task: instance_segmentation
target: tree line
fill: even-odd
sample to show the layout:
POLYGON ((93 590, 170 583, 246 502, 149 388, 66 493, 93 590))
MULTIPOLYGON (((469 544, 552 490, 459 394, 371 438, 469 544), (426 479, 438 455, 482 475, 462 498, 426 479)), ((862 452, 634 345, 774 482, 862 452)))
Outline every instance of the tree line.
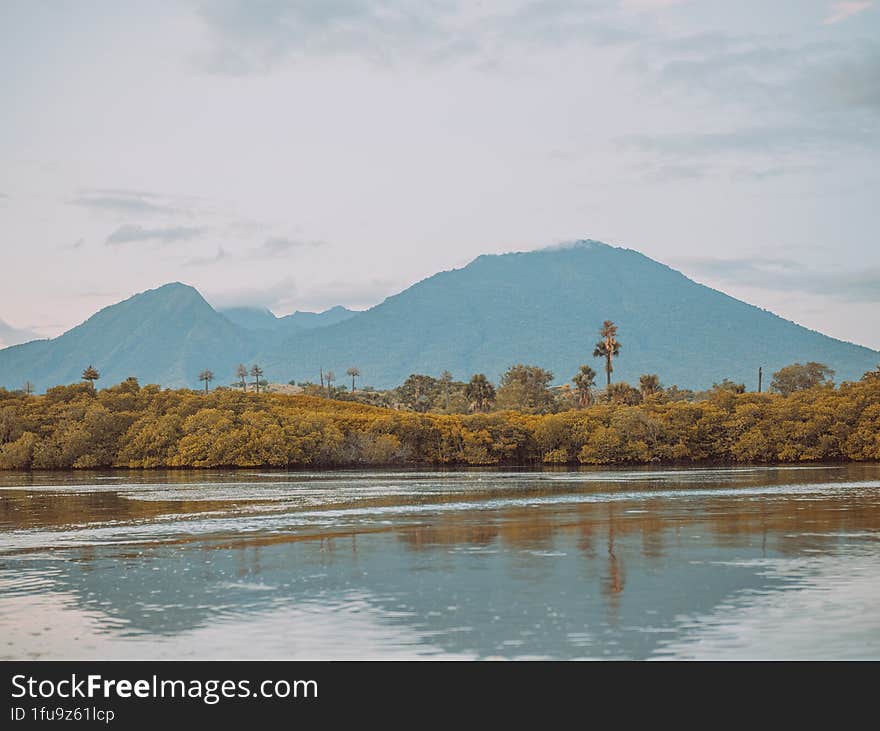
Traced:
MULTIPOLYGON (((580 465, 725 462, 738 463, 880 460, 880 368, 836 387, 825 380, 806 386, 803 367, 781 374, 776 390, 767 393, 747 392, 740 384, 720 383, 699 400, 672 398, 650 378, 640 384, 638 401, 598 399, 589 404, 539 414, 534 398, 546 385, 541 374, 518 368, 498 388, 496 404, 505 388, 515 386, 518 398, 531 405, 527 408, 461 413, 391 409, 326 397, 247 392, 240 389, 164 390, 156 385, 141 386, 134 377, 106 389, 95 389, 94 380, 51 388, 39 396, 0 389, 0 469, 277 467, 281 468, 380 465, 580 465)), ((439 392, 430 396, 451 409, 456 395, 439 380, 439 392)), ((425 397, 425 382, 410 383, 414 402, 425 397)), ((473 399, 488 398, 483 385, 470 392, 473 399)))

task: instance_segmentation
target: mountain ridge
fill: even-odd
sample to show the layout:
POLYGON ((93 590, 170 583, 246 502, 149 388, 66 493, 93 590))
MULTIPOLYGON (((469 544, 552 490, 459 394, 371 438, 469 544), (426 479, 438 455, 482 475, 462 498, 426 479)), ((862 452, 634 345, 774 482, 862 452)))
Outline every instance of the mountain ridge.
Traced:
POLYGON ((568 381, 584 362, 601 372, 601 363, 591 358, 599 324, 609 318, 620 326, 621 355, 615 362, 614 380, 636 381, 640 373, 659 373, 662 382, 701 389, 728 377, 753 387, 758 365, 768 374, 791 361, 820 360, 838 371, 837 380, 853 380, 880 361, 879 352, 811 330, 688 278, 682 273, 635 250, 584 239, 532 251, 480 255, 466 265, 429 276, 367 310, 357 312, 338 307, 319 313, 296 313, 280 319, 268 310, 251 308, 255 323, 212 307, 195 288, 176 281, 133 296, 102 310, 57 338, 0 349, 0 385, 15 389, 28 379, 40 390, 54 384, 78 380, 81 370, 90 362, 102 371, 103 382, 115 382, 131 375, 168 386, 197 386, 198 373, 207 367, 216 373, 216 384, 232 383, 236 364, 259 362, 271 381, 317 381, 319 369, 343 372, 352 365, 362 370, 362 382, 380 388, 397 385, 413 372, 436 374, 449 369, 458 380, 482 371, 494 381, 514 362, 532 363, 553 370, 557 384, 568 381))
POLYGON ((298 310, 288 315, 279 317, 267 308, 242 306, 238 307, 218 308, 217 311, 232 322, 248 329, 292 332, 313 329, 337 323, 356 315, 357 311, 346 308, 340 305, 336 305, 323 311, 317 312, 302 311, 298 310))

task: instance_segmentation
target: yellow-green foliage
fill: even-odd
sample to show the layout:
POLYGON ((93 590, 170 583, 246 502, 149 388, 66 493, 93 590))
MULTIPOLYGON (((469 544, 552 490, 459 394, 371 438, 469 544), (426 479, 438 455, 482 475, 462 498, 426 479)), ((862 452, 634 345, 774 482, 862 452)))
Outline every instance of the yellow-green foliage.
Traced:
POLYGON ((140 387, 132 380, 98 392, 83 384, 56 387, 39 397, 0 390, 0 469, 55 469, 113 467, 151 468, 166 467, 272 466, 278 467, 398 464, 620 464, 716 461, 737 462, 791 462, 847 460, 880 460, 880 377, 868 376, 859 382, 797 391, 787 396, 719 390, 706 401, 671 401, 655 396, 636 405, 602 403, 583 409, 544 415, 509 411, 464 415, 400 411, 323 398, 220 390, 208 394, 188 390, 170 391, 151 386, 140 387))

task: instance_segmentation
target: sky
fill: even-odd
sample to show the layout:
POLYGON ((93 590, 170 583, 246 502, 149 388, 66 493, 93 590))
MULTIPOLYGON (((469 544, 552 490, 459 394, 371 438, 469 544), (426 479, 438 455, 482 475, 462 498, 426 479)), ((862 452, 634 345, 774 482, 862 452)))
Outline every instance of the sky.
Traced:
POLYGON ((193 284, 216 306, 265 305, 280 315, 341 304, 361 310, 438 271, 462 266, 480 254, 534 249, 585 237, 641 251, 692 278, 830 335, 880 349, 880 0, 468 0, 244 0, 124 2, 0 0, 0 341, 60 334, 108 304, 173 280, 193 284))

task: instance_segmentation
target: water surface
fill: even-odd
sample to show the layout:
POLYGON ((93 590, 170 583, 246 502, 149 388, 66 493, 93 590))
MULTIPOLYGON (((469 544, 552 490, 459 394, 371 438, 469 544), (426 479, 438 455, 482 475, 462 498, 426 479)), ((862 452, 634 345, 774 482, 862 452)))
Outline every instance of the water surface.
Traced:
POLYGON ((555 471, 217 472, 0 473, 0 658, 18 658, 880 658, 880 465, 555 471))

